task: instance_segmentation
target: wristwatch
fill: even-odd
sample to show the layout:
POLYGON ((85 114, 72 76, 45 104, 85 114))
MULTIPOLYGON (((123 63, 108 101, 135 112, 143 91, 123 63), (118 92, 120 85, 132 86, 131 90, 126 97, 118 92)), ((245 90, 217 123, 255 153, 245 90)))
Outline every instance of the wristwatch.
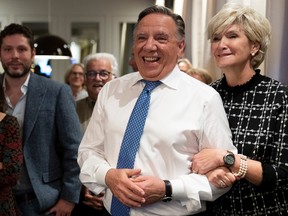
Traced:
POLYGON ((230 167, 234 165, 235 161, 235 156, 233 152, 227 150, 227 152, 224 156, 223 158, 224 164, 225 166, 230 167))
POLYGON ((163 180, 165 184, 165 192, 166 190, 164 198, 161 200, 164 202, 168 202, 172 200, 172 186, 169 180, 163 180))

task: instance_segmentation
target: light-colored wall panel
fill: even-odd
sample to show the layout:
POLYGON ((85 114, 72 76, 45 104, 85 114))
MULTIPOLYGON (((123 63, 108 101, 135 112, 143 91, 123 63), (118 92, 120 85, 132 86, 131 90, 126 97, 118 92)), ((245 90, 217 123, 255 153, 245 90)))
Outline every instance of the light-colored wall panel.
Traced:
MULTIPOLYGON (((100 0, 49 0, 0 0, 0 20, 2 27, 12 22, 20 23, 25 22, 49 22, 49 27, 50 33, 60 36, 69 43, 71 42, 71 23, 79 21, 80 22, 99 22, 100 30, 100 47, 100 52, 109 52, 115 55, 121 66, 119 47, 120 35, 119 26, 121 22, 134 21, 136 22, 139 12, 145 8, 154 4, 156 0, 104 0, 106 1, 100 0)), ((60 67, 59 64, 55 64, 57 68, 56 70, 63 70, 63 67, 60 67)), ((60 76, 54 76, 58 79, 60 76)))

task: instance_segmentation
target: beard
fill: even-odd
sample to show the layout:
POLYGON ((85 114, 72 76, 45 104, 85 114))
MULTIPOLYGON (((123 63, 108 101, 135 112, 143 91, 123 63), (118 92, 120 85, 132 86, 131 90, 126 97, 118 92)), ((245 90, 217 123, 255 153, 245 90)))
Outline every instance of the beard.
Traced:
POLYGON ((31 65, 29 66, 22 66, 24 67, 23 70, 24 71, 18 72, 9 70, 7 66, 6 65, 2 65, 5 73, 6 75, 12 78, 20 78, 26 76, 30 71, 31 65))

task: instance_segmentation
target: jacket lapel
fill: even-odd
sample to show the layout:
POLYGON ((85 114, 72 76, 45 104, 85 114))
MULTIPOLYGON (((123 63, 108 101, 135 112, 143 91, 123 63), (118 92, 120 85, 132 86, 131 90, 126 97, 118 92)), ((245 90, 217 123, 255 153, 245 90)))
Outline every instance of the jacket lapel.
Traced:
POLYGON ((27 143, 26 142, 29 137, 37 119, 39 112, 40 109, 44 99, 45 93, 47 89, 47 87, 43 81, 39 76, 32 73, 31 74, 31 76, 28 85, 27 97, 25 109, 23 131, 23 143, 27 143))

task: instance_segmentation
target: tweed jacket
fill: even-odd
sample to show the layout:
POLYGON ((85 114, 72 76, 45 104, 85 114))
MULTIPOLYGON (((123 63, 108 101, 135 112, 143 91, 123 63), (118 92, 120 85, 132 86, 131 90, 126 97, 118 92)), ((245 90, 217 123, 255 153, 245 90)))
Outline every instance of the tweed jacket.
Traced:
POLYGON ((78 147, 82 138, 82 134, 78 117, 76 112, 74 100, 69 86, 65 84, 61 84, 44 77, 32 73, 28 84, 28 88, 23 128, 23 148, 24 160, 27 168, 31 183, 40 205, 40 209, 44 211, 52 207, 61 198, 74 203, 79 201, 81 187, 81 183, 79 179, 79 167, 76 160, 77 156, 78 147))

